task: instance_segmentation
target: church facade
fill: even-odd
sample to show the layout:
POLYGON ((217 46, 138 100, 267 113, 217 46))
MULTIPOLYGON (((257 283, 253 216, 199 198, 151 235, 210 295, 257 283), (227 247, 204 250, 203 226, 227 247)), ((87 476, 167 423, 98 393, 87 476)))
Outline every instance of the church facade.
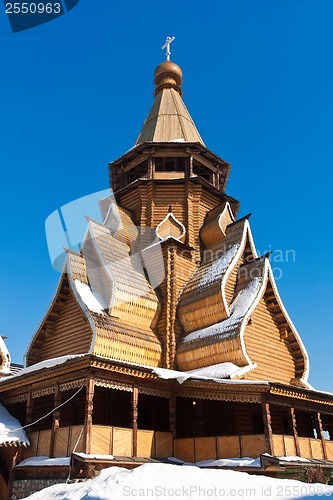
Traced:
POLYGON ((100 201, 102 222, 87 219, 87 231, 79 254, 68 250, 64 269, 51 304, 27 349, 26 368, 15 374, 4 374, 0 381, 1 400, 8 410, 26 429, 30 445, 15 456, 17 463, 31 456, 73 457, 72 466, 81 474, 86 475, 88 468, 121 463, 130 466, 143 460, 176 458, 189 462, 236 457, 257 457, 265 453, 275 457, 297 456, 327 463, 333 460, 333 395, 314 390, 308 383, 309 363, 306 349, 281 300, 267 255, 258 255, 251 231, 249 216, 238 219, 239 202, 225 192, 231 165, 206 147, 182 99, 182 71, 175 63, 166 60, 155 69, 155 100, 133 148, 108 166, 113 196, 100 201))

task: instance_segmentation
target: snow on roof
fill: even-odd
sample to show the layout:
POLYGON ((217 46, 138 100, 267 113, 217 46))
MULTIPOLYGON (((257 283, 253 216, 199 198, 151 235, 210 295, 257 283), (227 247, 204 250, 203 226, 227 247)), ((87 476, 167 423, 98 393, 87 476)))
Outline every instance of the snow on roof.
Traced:
POLYGON ((31 457, 24 460, 17 465, 17 467, 25 467, 30 466, 28 467, 53 466, 70 466, 70 457, 66 457, 50 458, 46 456, 39 456, 35 457, 31 457))
POLYGON ((68 484, 57 484, 35 493, 30 496, 30 500, 54 500, 62 498, 69 500, 77 500, 87 498, 98 500, 122 500, 126 497, 131 498, 171 499, 180 498, 191 498, 191 500, 201 500, 205 498, 281 499, 286 498, 300 498, 310 495, 314 497, 318 494, 328 496, 333 495, 333 486, 321 484, 309 484, 294 480, 286 479, 279 479, 231 470, 219 469, 206 469, 193 466, 155 463, 153 464, 145 464, 131 470, 120 467, 112 467, 104 469, 94 479, 83 482, 68 484))
POLYGON ((31 445, 24 430, 25 429, 21 429, 21 425, 19 421, 10 414, 5 407, 0 404, 0 446, 15 446, 20 445, 27 446, 31 445))
POLYGON ((10 367, 11 359, 10 354, 2 336, 0 336, 0 376, 3 375, 9 375, 11 372, 10 367))
POLYGON ((232 261, 236 255, 241 243, 239 240, 238 242, 230 247, 221 255, 217 259, 212 261, 207 265, 201 267, 204 271, 201 277, 197 284, 198 288, 204 287, 215 282, 216 280, 220 280, 222 275, 224 274, 229 267, 232 261))
POLYGON ((50 368, 57 365, 62 364, 71 359, 81 357, 86 354, 76 354, 74 355, 70 355, 53 358, 37 363, 25 368, 14 374, 3 379, 0 379, 0 385, 4 381, 11 380, 26 374, 44 369, 50 368))
POLYGON ((107 307, 104 302, 100 295, 96 292, 92 291, 92 289, 86 284, 77 279, 76 278, 74 282, 77 290, 82 300, 89 310, 98 314, 102 314, 107 307))
POLYGON ((253 303, 261 289, 262 283, 262 278, 258 277, 254 277, 251 281, 249 281, 245 287, 240 290, 235 299, 230 306, 230 317, 220 322, 213 325, 193 332, 189 334, 182 339, 182 343, 186 343, 216 335, 223 335, 225 337, 234 332, 234 328, 239 324, 253 303))
POLYGON ((175 379, 181 384, 189 379, 204 380, 210 380, 215 382, 228 384, 231 383, 268 384, 268 382, 262 381, 234 380, 227 379, 225 378, 239 375, 254 368, 257 365, 250 365, 240 368, 232 363, 226 362, 188 371, 181 371, 162 368, 154 367, 152 368, 152 372, 159 376, 158 377, 166 380, 175 379))

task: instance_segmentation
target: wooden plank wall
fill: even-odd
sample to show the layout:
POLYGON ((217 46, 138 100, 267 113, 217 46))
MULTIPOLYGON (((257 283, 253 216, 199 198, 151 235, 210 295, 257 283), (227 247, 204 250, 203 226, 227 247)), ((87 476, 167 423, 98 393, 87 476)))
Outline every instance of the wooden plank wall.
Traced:
POLYGON ((326 448, 327 452, 327 456, 328 460, 333 460, 333 441, 325 441, 326 448))
POLYGON ((74 298, 70 289, 68 288, 66 301, 61 308, 61 312, 54 323, 54 330, 49 332, 42 344, 38 358, 38 362, 48 359, 69 354, 76 354, 88 352, 91 341, 92 332, 88 322, 81 309, 74 298))
POLYGON ((175 457, 188 462, 197 462, 205 460, 213 460, 221 458, 228 458, 251 457, 256 458, 261 454, 265 452, 265 437, 262 435, 249 435, 245 436, 223 436, 204 438, 193 438, 175 439, 174 444, 174 449, 175 457))
POLYGON ((251 321, 247 326, 245 330, 245 343, 247 352, 253 363, 257 363, 258 366, 256 370, 247 374, 246 378, 250 380, 269 380, 289 384, 291 379, 295 377, 295 367, 293 358, 283 338, 281 340, 279 329, 275 322, 272 314, 267 306, 266 300, 263 297, 251 317, 251 321))

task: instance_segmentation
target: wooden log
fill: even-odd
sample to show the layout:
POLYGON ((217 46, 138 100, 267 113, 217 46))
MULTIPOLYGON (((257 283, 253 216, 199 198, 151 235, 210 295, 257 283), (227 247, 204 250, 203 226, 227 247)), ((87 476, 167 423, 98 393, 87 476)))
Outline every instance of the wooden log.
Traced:
POLYGON ((132 438, 132 444, 133 456, 135 457, 137 456, 138 446, 138 438, 137 440, 138 432, 138 426, 137 422, 138 416, 138 388, 134 383, 133 387, 132 398, 132 431, 133 429, 132 438))
POLYGON ((316 425, 316 429, 318 436, 321 441, 324 459, 326 460, 328 457, 327 451, 326 448, 326 443, 323 432, 323 428, 321 418, 321 416, 319 412, 316 412, 314 416, 314 420, 316 425))
POLYGON ((56 409, 61 403, 61 394, 59 386, 59 384, 57 384, 55 389, 54 400, 54 406, 55 410, 53 412, 53 419, 51 432, 50 447, 50 457, 53 458, 55 457, 54 450, 55 452, 55 436, 56 432, 59 427, 60 423, 60 409, 56 409))
POLYGON ((91 372, 89 372, 87 377, 86 388, 86 401, 85 410, 84 433, 84 452, 90 455, 91 445, 92 420, 93 409, 94 387, 94 374, 91 372))
POLYGON ((265 395, 262 395, 262 406, 263 416, 265 431, 265 451, 270 454, 274 456, 273 435, 271 421, 270 406, 268 402, 266 400, 265 395))
POLYGON ((300 447, 298 434, 297 427, 297 423, 295 413, 295 411, 293 407, 290 407, 290 412, 291 424, 292 432, 294 437, 296 453, 297 456, 301 456, 300 453, 300 447))

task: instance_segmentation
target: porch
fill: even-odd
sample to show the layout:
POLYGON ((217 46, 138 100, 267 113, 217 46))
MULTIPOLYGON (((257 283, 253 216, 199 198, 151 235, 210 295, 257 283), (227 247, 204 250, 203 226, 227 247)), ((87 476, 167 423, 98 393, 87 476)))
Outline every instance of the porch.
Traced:
MULTIPOLYGON (((137 434, 137 457, 164 459, 174 456, 179 459, 188 462, 199 462, 205 460, 213 460, 227 458, 257 457, 267 452, 265 434, 226 436, 195 437, 187 438, 173 438, 172 433, 138 429, 137 434)), ((91 429, 90 454, 120 457, 133 457, 133 429, 110 426, 92 425, 91 429)), ((325 460, 333 460, 333 441, 307 437, 298 437, 298 444, 293 436, 273 434, 272 439, 273 448, 271 454, 277 456, 299 456, 303 458, 325 460)), ((55 431, 53 457, 59 457, 70 456, 73 452, 80 453, 84 452, 83 426, 60 427, 55 431)), ((31 444, 29 448, 25 450, 24 458, 35 456, 50 456, 51 430, 42 430, 28 433, 31 444)))

